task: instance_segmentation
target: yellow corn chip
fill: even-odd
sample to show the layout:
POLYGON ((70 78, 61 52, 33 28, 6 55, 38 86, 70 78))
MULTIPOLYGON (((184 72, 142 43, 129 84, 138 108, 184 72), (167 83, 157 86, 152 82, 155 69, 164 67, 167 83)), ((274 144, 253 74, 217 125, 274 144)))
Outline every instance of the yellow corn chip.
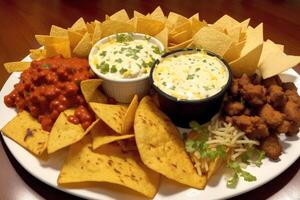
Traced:
POLYGON ((62 55, 65 58, 70 58, 71 56, 70 42, 67 38, 65 41, 58 43, 54 43, 50 45, 45 46, 46 53, 46 57, 50 57, 58 55, 62 55))
POLYGON ((81 81, 80 85, 81 89, 81 91, 86 101, 86 102, 90 102, 105 103, 107 102, 107 98, 104 94, 103 95, 99 89, 98 91, 98 87, 101 85, 102 81, 101 79, 89 79, 87 80, 81 81))
POLYGON ((40 155, 44 152, 47 147, 48 138, 49 136, 49 132, 43 130, 40 123, 27 112, 26 111, 22 111, 2 128, 1 131, 7 136, 13 140, 32 153, 39 156, 40 155))
POLYGON ((229 63, 233 74, 234 76, 239 77, 244 73, 245 73, 250 76, 254 74, 258 66, 259 59, 262 51, 262 46, 264 45, 260 44, 262 45, 258 46, 247 54, 229 63))
POLYGON ((227 29, 230 29, 232 27, 239 26, 240 24, 239 22, 228 15, 224 15, 224 16, 217 20, 212 26, 212 27, 217 29, 223 32, 227 29))
POLYGON ((77 143, 71 146, 67 158, 62 167, 58 180, 58 184, 62 185, 71 183, 90 182, 107 182, 121 185, 136 191, 150 198, 153 198, 157 192, 159 184, 159 175, 146 167, 140 160, 139 156, 134 152, 123 152, 117 144, 107 144, 102 146, 96 150, 92 150, 91 137, 88 135, 77 143))
POLYGON ((225 53, 230 47, 232 43, 232 41, 230 37, 223 33, 211 27, 202 27, 193 37, 193 43, 194 43, 196 47, 201 48, 211 51, 221 56, 223 56, 225 53))
POLYGON ((168 50, 172 51, 178 49, 187 47, 193 43, 193 39, 189 39, 191 40, 188 40, 179 44, 173 44, 173 45, 168 47, 168 50))
POLYGON ((206 177, 198 175, 185 149, 183 142, 180 138, 179 132, 177 128, 165 114, 156 107, 149 96, 145 96, 142 100, 137 110, 134 125, 136 143, 142 160, 149 168, 175 181, 195 188, 202 189, 206 186, 206 177))
POLYGON ((102 30, 101 25, 100 23, 95 23, 95 27, 92 39, 92 43, 94 44, 101 39, 102 34, 102 30))
POLYGON ((72 49, 76 47, 80 40, 82 39, 83 35, 77 32, 70 30, 68 30, 68 35, 70 43, 70 46, 72 49))
POLYGON ((50 36, 46 35, 35 35, 35 37, 37 41, 40 45, 45 46, 52 45, 58 43, 66 42, 68 39, 65 37, 50 36))
POLYGON ((90 50, 92 47, 92 43, 91 38, 89 33, 85 33, 85 34, 74 49, 73 48, 73 53, 76 55, 80 57, 87 57, 89 54, 90 50))
POLYGON ((134 26, 131 25, 125 22, 118 21, 114 20, 110 20, 108 21, 104 21, 102 24, 102 37, 105 37, 114 34, 124 32, 134 32, 135 29, 134 26))
POLYGON ((195 13, 194 15, 189 18, 190 23, 191 22, 193 18, 194 19, 199 20, 199 13, 195 13))
POLYGON ((154 36, 160 32, 164 29, 164 23, 158 20, 153 19, 149 18, 137 18, 137 24, 136 31, 139 33, 141 33, 149 35, 154 36))
POLYGON ((243 49, 242 48, 241 57, 243 57, 244 56, 254 49, 263 44, 263 25, 262 23, 257 26, 257 27, 253 29, 250 26, 247 31, 247 36, 245 45, 243 49))
POLYGON ((134 120, 136 111, 138 106, 138 96, 136 95, 135 94, 126 112, 123 120, 122 129, 122 134, 125 134, 129 132, 133 127, 134 120))
POLYGON ((159 6, 150 14, 151 18, 158 20, 164 23, 166 20, 166 18, 160 6, 159 6))
POLYGON ((68 31, 66 29, 53 25, 51 27, 50 34, 49 34, 50 36, 59 37, 68 37, 68 31))
POLYGON ((7 62, 9 63, 4 63, 4 66, 6 70, 8 73, 17 72, 21 72, 27 69, 31 66, 31 62, 7 62))
POLYGON ((156 35, 155 38, 159 40, 164 46, 166 49, 168 46, 168 29, 166 28, 164 28, 161 32, 156 35))
POLYGON ((208 26, 208 24, 204 21, 200 21, 194 18, 192 18, 191 21, 192 34, 194 35, 196 33, 203 27, 208 26))
POLYGON ((259 65, 260 66, 265 58, 270 54, 273 53, 277 53, 279 54, 284 51, 282 50, 281 50, 279 46, 270 40, 267 40, 267 41, 263 43, 263 47, 259 62, 258 66, 259 65))
POLYGON ((88 104, 90 105, 90 106, 97 116, 102 120, 111 128, 116 132, 120 134, 122 134, 122 126, 124 119, 125 113, 126 115, 127 106, 123 105, 116 105, 97 103, 92 102, 88 104))
POLYGON ((232 45, 224 55, 223 57, 224 57, 227 62, 230 62, 239 58, 242 50, 245 44, 245 41, 240 41, 242 42, 232 44, 232 45))
POLYGON ((134 133, 127 134, 125 135, 121 135, 112 130, 111 128, 106 125, 103 121, 99 121, 91 130, 91 135, 93 139, 93 144, 92 142, 93 149, 96 149, 101 146, 112 142, 126 139, 134 137, 134 133))
POLYGON ((61 112, 59 116, 55 122, 51 130, 47 149, 49 154, 68 146, 81 140, 91 129, 98 121, 99 120, 97 120, 85 130, 82 128, 81 124, 74 124, 68 121, 68 116, 73 115, 74 113, 74 109, 69 109, 62 112, 61 112))
POLYGON ((128 15, 125 9, 123 9, 115 13, 108 18, 111 20, 115 20, 120 21, 127 22, 129 19, 128 15))
POLYGON ((30 58, 33 60, 40 60, 46 58, 47 53, 45 49, 32 49, 28 50, 30 51, 30 58))
POLYGON ((175 35, 171 37, 170 37, 169 41, 173 43, 178 44, 186 41, 191 39, 192 37, 192 32, 191 30, 189 31, 188 30, 180 32, 175 35))
POLYGON ((135 10, 134 10, 133 14, 135 18, 141 17, 145 17, 145 15, 135 10))
POLYGON ((80 18, 71 26, 70 30, 74 31, 79 32, 82 34, 86 33, 87 31, 87 29, 86 24, 83 18, 82 17, 80 18))
POLYGON ((241 27, 240 25, 237 26, 225 29, 227 34, 233 41, 233 42, 238 43, 240 41, 241 27))
POLYGON ((286 70, 293 67, 297 66, 300 62, 300 56, 287 55, 280 51, 278 52, 272 52, 266 56, 263 60, 259 69, 260 69, 262 76, 264 79, 277 75, 286 70))

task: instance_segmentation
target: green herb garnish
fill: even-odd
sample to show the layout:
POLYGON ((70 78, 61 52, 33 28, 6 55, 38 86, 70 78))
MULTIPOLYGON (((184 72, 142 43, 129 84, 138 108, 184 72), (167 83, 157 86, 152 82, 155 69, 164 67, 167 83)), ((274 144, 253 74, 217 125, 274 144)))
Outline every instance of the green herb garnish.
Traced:
POLYGON ((236 187, 237 183, 239 179, 239 177, 243 177, 245 181, 251 182, 252 181, 256 181, 256 177, 251 174, 248 172, 242 169, 238 162, 234 161, 227 163, 227 167, 233 170, 234 174, 233 175, 230 179, 228 179, 227 183, 227 187, 232 188, 236 187))
POLYGON ((108 51, 102 51, 99 55, 104 57, 105 55, 106 57, 107 52, 108 51))
POLYGON ((48 69, 52 66, 49 64, 45 63, 41 65, 42 67, 43 68, 48 69))
POLYGON ((129 42, 129 41, 133 41, 133 34, 116 34, 116 41, 120 43, 129 42))
POLYGON ((121 68, 119 72, 121 73, 119 74, 123 74, 128 71, 127 69, 123 68, 121 68))
POLYGON ((112 66, 110 70, 111 73, 116 73, 117 71, 116 65, 112 65, 112 66))
POLYGON ((115 60, 115 62, 120 63, 122 63, 124 61, 120 58, 119 58, 115 60))
POLYGON ((189 74, 186 79, 188 80, 192 80, 194 78, 194 74, 189 74))

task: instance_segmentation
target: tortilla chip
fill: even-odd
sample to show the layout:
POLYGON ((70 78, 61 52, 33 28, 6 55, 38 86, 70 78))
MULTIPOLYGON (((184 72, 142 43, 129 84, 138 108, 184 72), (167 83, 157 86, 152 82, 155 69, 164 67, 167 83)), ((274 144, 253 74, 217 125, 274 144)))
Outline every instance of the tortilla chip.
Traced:
POLYGON ((115 13, 108 18, 111 20, 115 20, 120 21, 127 22, 129 19, 128 15, 125 9, 123 9, 115 13))
POLYGON ((83 35, 77 32, 70 30, 68 30, 68 35, 70 43, 70 46, 72 49, 75 48, 80 41, 82 39, 83 35))
POLYGON ((155 19, 160 21, 164 23, 166 20, 166 18, 160 6, 158 6, 150 15, 152 19, 155 19))
POLYGON ((53 25, 51 27, 50 34, 49 34, 50 36, 59 37, 68 37, 68 31, 66 29, 53 25))
POLYGON ((188 40, 179 44, 170 45, 168 48, 169 51, 172 51, 178 49, 187 47, 193 43, 193 39, 189 39, 191 40, 188 40))
POLYGON ((47 53, 46 50, 47 49, 31 49, 29 50, 30 54, 30 58, 33 60, 40 60, 46 58, 47 53))
POLYGON ((92 43, 94 44, 101 39, 102 34, 102 30, 101 25, 100 23, 95 23, 95 27, 92 39, 92 43))
POLYGON ((70 183, 91 182, 108 182, 124 186, 136 191, 150 198, 153 198, 157 192, 159 184, 159 175, 146 167, 140 160, 139 156, 134 152, 122 152, 121 148, 116 144, 107 144, 93 151, 91 147, 91 137, 88 135, 77 143, 71 146, 67 158, 62 167, 57 183, 61 185, 70 183))
POLYGON ((245 73, 249 76, 253 75, 255 72, 258 66, 259 59, 262 51, 262 45, 263 47, 262 43, 261 45, 257 47, 247 54, 229 63, 230 66, 233 74, 234 76, 239 77, 244 73, 245 73))
POLYGON ((234 41, 232 42, 238 43, 240 41, 241 27, 240 25, 226 29, 226 32, 229 37, 234 41))
POLYGON ((78 56, 81 57, 86 57, 88 56, 90 51, 92 47, 92 41, 89 33, 85 33, 85 34, 74 49, 73 48, 73 53, 78 56))
POLYGON ((121 105, 115 105, 99 103, 90 102, 89 104, 92 109, 98 117, 102 120, 111 128, 116 132, 120 134, 122 134, 122 129, 124 117, 126 113, 127 109, 127 106, 121 105))
POLYGON ((105 103, 107 102, 107 97, 97 88, 101 85, 102 81, 101 79, 89 79, 87 80, 81 81, 80 85, 81 89, 81 91, 86 101, 86 102, 90 102, 105 103))
POLYGON ((87 31, 87 29, 86 24, 83 18, 82 17, 80 18, 71 26, 70 30, 74 31, 79 32, 82 34, 86 33, 87 31))
POLYGON ((133 132, 129 134, 125 135, 120 135, 114 131, 102 121, 100 121, 91 129, 91 133, 93 140, 93 144, 92 142, 93 149, 96 149, 101 146, 112 142, 130 138, 134 137, 134 133, 133 132))
POLYGON ((204 21, 200 21, 194 18, 192 18, 191 21, 192 34, 194 35, 196 33, 202 28, 206 26, 208 26, 208 24, 204 21))
POLYGON ((51 130, 47 149, 49 154, 77 142, 83 138, 91 129, 98 121, 97 119, 94 123, 92 123, 85 131, 82 127, 81 124, 75 124, 68 121, 68 116, 75 114, 74 113, 74 109, 69 109, 62 112, 61 112, 59 116, 55 122, 51 130))
POLYGON ((129 132, 133 127, 135 115, 138 105, 138 96, 136 95, 135 94, 126 112, 123 120, 122 129, 122 134, 125 134, 129 132))
POLYGON ((146 166, 155 171, 162 174, 175 181, 195 188, 202 189, 206 186, 206 177, 198 175, 185 149, 183 142, 180 137, 178 129, 176 127, 165 114, 156 107, 149 96, 145 96, 142 100, 137 110, 134 125, 136 143, 142 160, 146 166))
POLYGON ((32 153, 38 156, 42 154, 46 149, 49 135, 49 132, 43 130, 40 123, 27 112, 23 111, 18 113, 15 117, 4 126, 1 130, 4 134, 32 153))
POLYGON ((35 37, 38 43, 43 46, 47 46, 52 45, 58 43, 66 42, 68 39, 65 37, 50 36, 48 35, 35 35, 35 37))
POLYGON ((169 33, 173 36, 181 32, 185 31, 192 32, 192 29, 191 24, 189 21, 185 23, 183 23, 175 27, 174 28, 174 29, 169 33))
POLYGON ((282 52, 271 52, 269 55, 264 58, 259 69, 260 69, 263 79, 264 79, 277 75, 286 70, 293 67, 297 66, 300 62, 300 56, 297 56, 287 55, 282 52))
POLYGON ((133 11, 133 15, 135 18, 144 17, 145 17, 145 15, 135 10, 133 11))
POLYGON ((224 57, 227 62, 230 62, 234 60, 239 58, 242 50, 245 44, 245 41, 240 41, 242 42, 232 44, 232 45, 224 55, 223 57, 224 57))
POLYGON ((224 15, 224 16, 217 20, 212 26, 212 27, 217 29, 223 32, 225 32, 226 29, 229 29, 236 26, 238 26, 241 24, 238 21, 228 15, 224 15))
POLYGON ((155 38, 159 40, 164 46, 166 49, 168 46, 168 29, 166 28, 164 28, 161 32, 156 35, 155 38))
POLYGON ((223 33, 211 27, 202 27, 193 37, 193 43, 194 43, 196 47, 205 49, 213 52, 221 56, 223 56, 225 53, 230 47, 233 41, 232 41, 230 37, 223 33))
POLYGON ((259 62, 258 66, 259 65, 260 66, 265 58, 270 54, 272 53, 276 53, 281 54, 279 53, 283 52, 278 45, 271 41, 272 40, 268 40, 263 43, 263 47, 259 62))
POLYGON ((172 30, 175 27, 181 25, 181 24, 189 22, 189 20, 185 17, 176 13, 172 12, 170 12, 167 19, 166 24, 166 26, 170 29, 168 30, 172 30))
POLYGON ((102 24, 102 37, 105 37, 114 34, 124 32, 134 32, 134 27, 131 25, 125 22, 118 21, 114 20, 110 20, 108 21, 104 21, 102 24))
POLYGON ((252 29, 251 27, 247 29, 247 36, 245 45, 243 49, 242 48, 241 57, 242 57, 246 55, 254 49, 263 44, 263 25, 261 22, 256 28, 252 29))
POLYGON ((4 66, 6 70, 8 73, 17 72, 21 72, 27 69, 31 66, 31 62, 24 62, 20 61, 22 62, 12 62, 4 63, 4 66))
POLYGON ((177 44, 184 42, 192 38, 192 32, 191 30, 189 31, 188 30, 180 32, 175 35, 171 37, 170 37, 169 41, 174 43, 177 44))
POLYGON ((68 39, 65 40, 65 41, 58 43, 54 43, 50 45, 45 46, 46 53, 46 57, 50 57, 58 55, 62 55, 65 58, 71 58, 71 52, 70 43, 68 39))
POLYGON ((136 31, 139 33, 148 34, 146 35, 154 36, 156 35, 164 29, 164 23, 158 20, 153 19, 149 18, 137 18, 137 24, 136 31))
MULTIPOLYGON (((283 52, 284 50, 284 45, 280 44, 276 44, 279 49, 283 52)), ((267 41, 268 41, 268 40, 267 39, 267 41)))
POLYGON ((199 20, 199 13, 196 13, 188 19, 191 21, 193 20, 191 19, 193 19, 199 20))
POLYGON ((240 23, 241 29, 241 33, 246 33, 247 31, 250 20, 250 18, 247 19, 240 23))

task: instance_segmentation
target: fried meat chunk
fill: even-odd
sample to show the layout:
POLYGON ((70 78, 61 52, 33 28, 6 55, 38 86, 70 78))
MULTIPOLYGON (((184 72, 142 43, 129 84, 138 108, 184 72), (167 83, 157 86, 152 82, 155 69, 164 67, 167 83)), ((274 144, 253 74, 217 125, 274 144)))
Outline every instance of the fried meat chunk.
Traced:
POLYGON ((228 101, 230 102, 226 102, 224 106, 224 110, 227 115, 231 116, 238 115, 242 114, 245 108, 245 107, 241 102, 235 101, 228 101))
POLYGON ((243 88, 241 92, 243 99, 245 99, 246 102, 253 106, 262 106, 266 101, 266 90, 264 86, 260 85, 246 84, 247 85, 243 85, 243 88))
POLYGON ((282 146, 280 145, 279 140, 277 136, 278 135, 271 135, 263 139, 261 146, 261 149, 265 152, 266 156, 273 160, 277 160, 281 154, 282 150, 282 146))
POLYGON ((239 116, 233 116, 232 119, 233 124, 237 126, 238 128, 246 133, 249 138, 258 139, 266 137, 269 135, 269 131, 267 126, 266 124, 260 117, 256 116, 251 116, 241 115, 239 116))
POLYGON ((265 121, 268 126, 274 129, 281 125, 283 123, 284 119, 284 114, 280 113, 280 112, 275 110, 271 105, 267 103, 262 108, 259 113, 259 116, 265 121))
POLYGON ((267 100, 270 104, 276 108, 282 107, 287 101, 287 99, 283 90, 283 88, 277 85, 272 85, 267 89, 268 93, 267 100))

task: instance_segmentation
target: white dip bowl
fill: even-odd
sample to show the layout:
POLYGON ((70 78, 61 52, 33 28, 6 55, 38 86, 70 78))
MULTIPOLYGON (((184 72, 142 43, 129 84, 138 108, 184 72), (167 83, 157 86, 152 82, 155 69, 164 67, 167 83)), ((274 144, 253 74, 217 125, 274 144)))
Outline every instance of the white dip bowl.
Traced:
POLYGON ((100 40, 94 45, 90 52, 89 57, 89 63, 93 72, 97 75, 103 80, 102 87, 105 93, 109 96, 113 98, 117 101, 121 103, 129 103, 132 99, 136 93, 140 99, 148 93, 151 86, 150 79, 150 71, 146 74, 132 78, 119 78, 113 77, 108 74, 103 73, 99 70, 99 66, 101 62, 97 63, 93 60, 95 56, 99 51, 100 47, 109 42, 116 39, 118 35, 123 34, 127 34, 131 36, 135 40, 145 40, 147 37, 147 41, 157 46, 162 53, 164 50, 164 46, 160 41, 153 37, 144 34, 138 33, 120 33, 111 35, 100 40))

